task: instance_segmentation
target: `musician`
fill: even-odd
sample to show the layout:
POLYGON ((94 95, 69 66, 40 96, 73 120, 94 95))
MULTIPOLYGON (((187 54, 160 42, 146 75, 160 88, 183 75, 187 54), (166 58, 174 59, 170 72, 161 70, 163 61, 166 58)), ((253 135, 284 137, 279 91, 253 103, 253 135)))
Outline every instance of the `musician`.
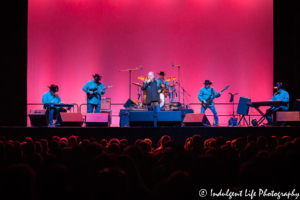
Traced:
MULTIPOLYGON (((169 89, 169 82, 164 79, 166 78, 164 78, 166 73, 165 73, 162 71, 161 70, 159 74, 158 72, 159 78, 156 79, 156 80, 161 82, 162 86, 166 88, 168 91, 169 89)), ((161 108, 164 104, 164 102, 161 102, 160 105, 161 108)), ((170 102, 171 97, 171 93, 169 93, 170 97, 169 100, 169 104, 171 101, 170 102)))
POLYGON ((154 72, 149 72, 148 75, 148 80, 143 82, 143 86, 141 88, 142 91, 146 91, 146 104, 148 105, 149 109, 149 111, 156 110, 154 111, 159 111, 160 109, 159 105, 160 99, 160 93, 162 92, 162 88, 161 83, 159 80, 155 80, 155 76, 154 72))
MULTIPOLYGON (((42 102, 44 105, 44 109, 48 108, 50 103, 61 103, 61 99, 57 92, 59 91, 59 89, 57 85, 53 84, 50 86, 48 86, 49 90, 49 91, 45 93, 42 97, 42 102)), ((61 110, 61 109, 57 107, 53 107, 49 108, 49 123, 50 125, 54 125, 53 123, 53 119, 55 115, 56 117, 61 110)))
POLYGON ((278 89, 277 90, 277 92, 275 92, 271 100, 272 101, 280 101, 287 102, 287 104, 286 106, 280 105, 282 106, 274 106, 269 109, 267 109, 266 116, 267 121, 268 121, 267 125, 274 125, 273 122, 272 117, 271 115, 276 112, 279 111, 284 111, 288 110, 289 106, 289 94, 288 92, 284 90, 284 85, 280 82, 278 82, 274 88, 278 89))
MULTIPOLYGON (((216 98, 221 97, 219 96, 223 93, 221 92, 218 94, 215 89, 211 87, 212 82, 208 80, 204 80, 206 81, 202 84, 205 84, 205 87, 201 88, 200 93, 199 91, 198 98, 200 102, 206 103, 206 100, 210 97, 208 96, 212 95, 216 98)), ((212 104, 208 106, 214 115, 214 119, 215 121, 214 125, 218 126, 219 125, 219 121, 217 112, 213 102, 212 103, 212 104)), ((206 109, 202 106, 201 109, 201 113, 205 113, 206 109)))
POLYGON ((87 93, 87 113, 91 113, 95 112, 96 113, 100 113, 101 105, 101 94, 102 96, 105 92, 105 87, 103 83, 101 81, 102 76, 98 75, 100 74, 91 75, 94 77, 94 80, 89 81, 84 85, 83 90, 83 91, 87 93))

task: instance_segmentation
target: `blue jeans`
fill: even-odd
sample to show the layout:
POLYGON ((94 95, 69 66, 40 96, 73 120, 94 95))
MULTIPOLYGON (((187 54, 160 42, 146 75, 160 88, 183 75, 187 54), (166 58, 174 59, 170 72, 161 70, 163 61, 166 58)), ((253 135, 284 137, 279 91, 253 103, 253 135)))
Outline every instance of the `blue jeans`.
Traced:
POLYGON ((272 117, 272 113, 274 113, 278 111, 279 110, 285 111, 288 109, 284 106, 280 106, 278 107, 273 107, 269 109, 268 108, 266 114, 266 118, 268 122, 269 123, 273 123, 272 117))
POLYGON ((87 103, 87 113, 93 113, 93 111, 95 109, 94 113, 95 112, 96 113, 100 113, 101 105, 101 103, 97 104, 93 104, 87 103))
POLYGON ((156 105, 155 110, 153 109, 155 108, 149 107, 148 106, 148 111, 155 111, 157 112, 160 111, 160 107, 158 105, 157 107, 156 105))
MULTIPOLYGON (((219 121, 218 116, 216 109, 214 105, 210 106, 209 108, 212 112, 214 115, 215 124, 218 125, 219 125, 219 121)), ((205 113, 206 109, 203 107, 201 107, 201 113, 205 113)))
POLYGON ((50 110, 49 108, 49 123, 52 124, 53 124, 53 120, 55 111, 56 109, 55 108, 51 108, 50 110))
POLYGON ((150 106, 149 104, 148 107, 148 111, 157 111, 155 112, 160 111, 160 107, 159 104, 160 106, 159 102, 151 102, 150 106))

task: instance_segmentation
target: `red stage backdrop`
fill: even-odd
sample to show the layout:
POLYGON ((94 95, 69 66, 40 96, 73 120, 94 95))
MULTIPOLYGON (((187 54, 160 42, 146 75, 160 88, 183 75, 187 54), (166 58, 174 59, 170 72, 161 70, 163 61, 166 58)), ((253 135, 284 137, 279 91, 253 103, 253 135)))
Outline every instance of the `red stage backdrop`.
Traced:
MULTIPOLYGON (((187 92, 192 96, 188 98, 190 103, 199 102, 197 97, 205 79, 212 80, 217 91, 222 90, 226 85, 230 85, 229 89, 215 102, 221 103, 228 102, 230 97, 229 92, 239 93, 236 99, 236 103, 241 95, 251 97, 254 101, 270 99, 272 95, 273 73, 273 0, 135 0, 29 0, 28 17, 28 103, 41 103, 42 95, 48 90, 47 86, 51 84, 57 84, 60 89, 59 93, 64 103, 86 103, 82 88, 86 82, 92 79, 92 74, 99 73, 105 86, 114 86, 103 96, 112 98, 112 103, 125 103, 129 96, 129 77, 128 72, 117 72, 121 70, 143 66, 143 70, 132 71, 132 82, 140 82, 137 76, 147 76, 148 71, 166 71, 166 77, 178 75, 177 68, 172 69, 172 61, 176 65, 181 65, 182 82, 187 92)), ((232 112, 232 106, 220 106, 216 107, 220 115, 232 112)), ((119 110, 123 106, 112 106, 113 114, 118 115, 119 110)), ((221 124, 226 124, 230 117, 220 117, 221 124)), ((136 86, 132 85, 132 98, 136 98, 136 86)), ((192 106, 196 113, 200 113, 200 106, 192 106)), ((113 124, 118 124, 119 117, 113 117, 113 124)), ((86 106, 83 106, 82 113, 86 113, 86 106)), ((209 110, 206 114, 213 114, 209 110)))

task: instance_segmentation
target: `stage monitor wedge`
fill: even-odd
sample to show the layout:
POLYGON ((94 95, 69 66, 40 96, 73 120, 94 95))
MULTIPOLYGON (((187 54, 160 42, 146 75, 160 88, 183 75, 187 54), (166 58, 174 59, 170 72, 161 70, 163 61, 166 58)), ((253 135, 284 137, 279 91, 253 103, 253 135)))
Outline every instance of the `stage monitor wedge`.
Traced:
POLYGON ((90 126, 97 127, 108 127, 109 125, 109 121, 108 123, 109 117, 109 113, 87 113, 86 116, 86 120, 85 122, 87 127, 92 127, 90 126))
POLYGON ((67 113, 61 112, 58 118, 59 122, 61 125, 62 126, 82 126, 83 122, 83 117, 81 113, 67 113))
POLYGON ((30 109, 29 116, 31 124, 31 126, 48 126, 49 122, 49 114, 48 110, 44 109, 30 109))
POLYGON ((204 113, 199 113, 195 114, 186 114, 184 120, 183 119, 183 124, 186 126, 200 126, 211 125, 208 119, 204 113))

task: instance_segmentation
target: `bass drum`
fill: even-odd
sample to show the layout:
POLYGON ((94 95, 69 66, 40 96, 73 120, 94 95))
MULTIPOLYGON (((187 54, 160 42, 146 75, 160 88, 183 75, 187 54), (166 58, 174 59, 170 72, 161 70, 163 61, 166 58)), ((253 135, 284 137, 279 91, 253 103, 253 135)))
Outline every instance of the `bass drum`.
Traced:
POLYGON ((166 102, 165 95, 162 93, 160 93, 160 108, 164 107, 164 106, 166 102))

